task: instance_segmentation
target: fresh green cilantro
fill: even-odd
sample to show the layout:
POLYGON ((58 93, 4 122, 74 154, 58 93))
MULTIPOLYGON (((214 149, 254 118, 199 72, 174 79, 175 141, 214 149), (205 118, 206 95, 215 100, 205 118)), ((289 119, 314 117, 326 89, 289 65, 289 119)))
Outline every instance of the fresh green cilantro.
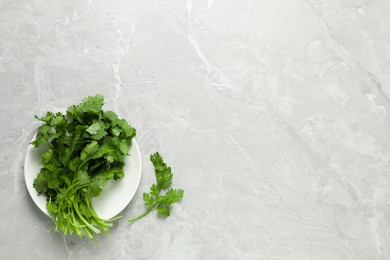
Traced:
MULTIPOLYGON (((113 111, 103 111, 104 99, 101 95, 86 97, 80 104, 68 107, 66 114, 47 112, 43 117, 34 117, 44 123, 38 128, 36 137, 32 144, 36 147, 47 145, 47 151, 42 155, 40 163, 42 167, 33 184, 38 194, 46 195, 47 201, 46 207, 52 217, 53 223, 52 227, 66 235, 76 234, 81 237, 95 239, 95 234, 103 232, 107 234, 112 222, 121 216, 107 220, 101 219, 96 213, 92 205, 92 198, 99 196, 109 180, 120 180, 124 175, 124 156, 129 156, 128 152, 137 131, 123 119, 120 119, 113 111)), ((182 199, 185 192, 181 189, 171 189, 173 175, 170 168, 165 163, 159 153, 156 152, 149 157, 154 166, 157 182, 150 187, 150 193, 143 193, 143 200, 148 208, 146 212, 128 222, 133 222, 145 216, 155 209, 160 216, 166 217, 170 216, 170 206, 182 199)))
POLYGON ((107 232, 115 219, 105 220, 98 217, 91 203, 93 197, 99 196, 110 179, 118 180, 123 177, 124 158, 128 153, 132 140, 137 132, 125 120, 121 119, 112 111, 103 112, 104 96, 98 95, 83 99, 82 104, 70 106, 65 114, 48 112, 44 116, 35 118, 45 123, 38 128, 36 139, 31 143, 36 147, 46 144, 48 149, 42 156, 40 163, 42 167, 33 184, 37 192, 47 197, 47 209, 52 217, 54 229, 65 234, 74 234, 94 238, 96 233, 107 232))
POLYGON ((156 184, 151 185, 149 193, 143 193, 143 199, 145 204, 148 208, 144 213, 137 217, 127 221, 131 223, 136 221, 144 217, 156 209, 159 215, 163 217, 168 217, 170 214, 170 206, 179 201, 183 198, 184 192, 182 189, 171 189, 173 175, 171 171, 171 167, 168 167, 161 156, 157 151, 149 157, 154 166, 156 178, 156 184), (161 193, 162 190, 168 190, 163 196, 161 193))

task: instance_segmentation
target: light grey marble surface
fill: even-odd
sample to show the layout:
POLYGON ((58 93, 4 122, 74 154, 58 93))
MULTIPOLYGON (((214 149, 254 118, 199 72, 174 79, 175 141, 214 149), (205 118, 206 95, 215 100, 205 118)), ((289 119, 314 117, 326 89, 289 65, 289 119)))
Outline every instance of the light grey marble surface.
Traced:
POLYGON ((390 1, 337 0, 201 1, 116 1, 0 0, 0 104, 1 108, 0 155, 0 259, 333 259, 390 259, 390 1), (115 224, 109 237, 101 236, 99 244, 76 238, 66 238, 55 232, 47 233, 51 220, 41 213, 31 200, 25 186, 22 167, 27 146, 39 124, 32 116, 50 110, 58 110, 79 102, 84 96, 100 93, 106 96, 106 109, 114 110, 136 127, 143 160, 143 176, 136 196, 123 213, 124 218, 115 224), (173 208, 172 216, 164 220, 153 214, 131 226, 125 220, 143 212, 142 192, 146 191, 154 179, 147 156, 158 149, 173 168, 175 185, 186 191, 184 201, 173 208))

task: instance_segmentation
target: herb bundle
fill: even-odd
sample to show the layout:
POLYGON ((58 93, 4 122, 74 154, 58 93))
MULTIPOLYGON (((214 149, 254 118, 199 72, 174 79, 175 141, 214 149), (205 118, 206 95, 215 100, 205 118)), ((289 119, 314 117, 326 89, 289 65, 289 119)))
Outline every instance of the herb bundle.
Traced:
MULTIPOLYGON (((120 119, 113 111, 103 111, 104 97, 100 95, 86 97, 80 104, 68 107, 66 114, 47 112, 45 116, 35 118, 44 123, 38 128, 36 138, 32 143, 36 148, 45 144, 48 148, 42 156, 40 163, 42 167, 33 184, 36 191, 46 196, 47 202, 46 206, 52 218, 55 229, 66 235, 76 234, 81 237, 95 238, 95 234, 103 232, 107 234, 112 222, 120 218, 120 216, 106 220, 99 217, 94 210, 92 203, 92 197, 98 197, 110 179, 119 180, 124 176, 124 157, 128 155, 128 151, 132 144, 132 140, 136 135, 136 130, 123 119, 120 119)), ((171 189, 172 177, 171 168, 166 165, 160 155, 156 152, 150 158, 155 168, 156 183, 151 186, 149 193, 144 193, 143 198, 148 210, 140 216, 128 221, 133 222, 145 216, 155 209, 162 216, 166 217, 170 215, 169 206, 182 199, 184 191, 171 189), (165 195, 160 195, 160 191, 168 189, 165 195)))

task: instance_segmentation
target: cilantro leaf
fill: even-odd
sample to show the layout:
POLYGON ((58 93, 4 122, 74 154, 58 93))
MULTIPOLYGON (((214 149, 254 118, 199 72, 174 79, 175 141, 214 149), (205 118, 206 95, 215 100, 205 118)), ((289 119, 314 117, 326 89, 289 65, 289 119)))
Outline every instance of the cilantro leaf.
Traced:
POLYGON ((83 161, 85 161, 89 158, 90 158, 95 154, 97 153, 99 149, 99 145, 98 142, 94 141, 90 142, 92 143, 87 144, 83 150, 80 155, 80 159, 83 161))
POLYGON ((112 125, 114 126, 118 125, 120 120, 116 114, 112 111, 107 111, 103 113, 104 117, 104 118, 111 122, 112 125))
POLYGON ((154 199, 149 193, 143 193, 143 199, 145 203, 145 205, 149 207, 153 207, 154 199))
POLYGON ((85 130, 92 135, 95 135, 99 130, 100 129, 102 128, 101 124, 98 122, 96 122, 94 123, 85 130))
POLYGON ((168 207, 166 206, 161 206, 157 208, 157 210, 158 214, 164 217, 168 217, 170 215, 170 211, 168 207))
POLYGON ((96 132, 97 133, 93 135, 92 138, 96 140, 100 140, 104 137, 107 136, 107 132, 103 129, 105 128, 101 128, 96 132))
POLYGON ((101 139, 107 135, 107 133, 105 130, 105 126, 103 122, 101 121, 97 121, 87 128, 86 131, 87 132, 90 134, 91 134, 92 138, 96 140, 100 140, 101 139))
POLYGON ((81 104, 78 106, 78 110, 81 112, 86 113, 90 113, 99 115, 100 114, 102 110, 101 110, 104 103, 104 97, 101 95, 94 95, 96 96, 91 96, 83 99, 81 104))
POLYGON ((170 189, 164 196, 164 203, 168 206, 169 206, 179 201, 183 198, 184 192, 184 190, 180 189, 170 189))
POLYGON ((119 144, 119 149, 123 155, 127 155, 128 153, 129 146, 126 140, 122 139, 119 144))

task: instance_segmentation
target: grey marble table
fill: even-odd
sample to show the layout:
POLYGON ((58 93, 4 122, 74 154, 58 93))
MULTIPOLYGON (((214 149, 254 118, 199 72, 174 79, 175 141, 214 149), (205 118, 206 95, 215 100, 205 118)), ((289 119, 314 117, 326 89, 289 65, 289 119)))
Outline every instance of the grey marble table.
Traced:
POLYGON ((325 259, 390 259, 390 1, 341 0, 197 1, 116 1, 0 0, 0 104, 1 108, 0 155, 0 259, 325 259), (108 236, 100 235, 98 244, 75 237, 67 238, 56 232, 48 232, 51 222, 33 203, 26 189, 23 166, 26 149, 39 123, 32 118, 49 110, 55 111, 79 102, 84 96, 102 93, 106 99, 105 108, 113 110, 137 128, 144 170, 138 191, 108 236), (153 214, 130 226, 126 220, 144 211, 142 193, 148 190, 154 179, 148 155, 159 150, 174 171, 174 185, 185 190, 185 200, 173 207, 171 216, 164 220, 153 214))

